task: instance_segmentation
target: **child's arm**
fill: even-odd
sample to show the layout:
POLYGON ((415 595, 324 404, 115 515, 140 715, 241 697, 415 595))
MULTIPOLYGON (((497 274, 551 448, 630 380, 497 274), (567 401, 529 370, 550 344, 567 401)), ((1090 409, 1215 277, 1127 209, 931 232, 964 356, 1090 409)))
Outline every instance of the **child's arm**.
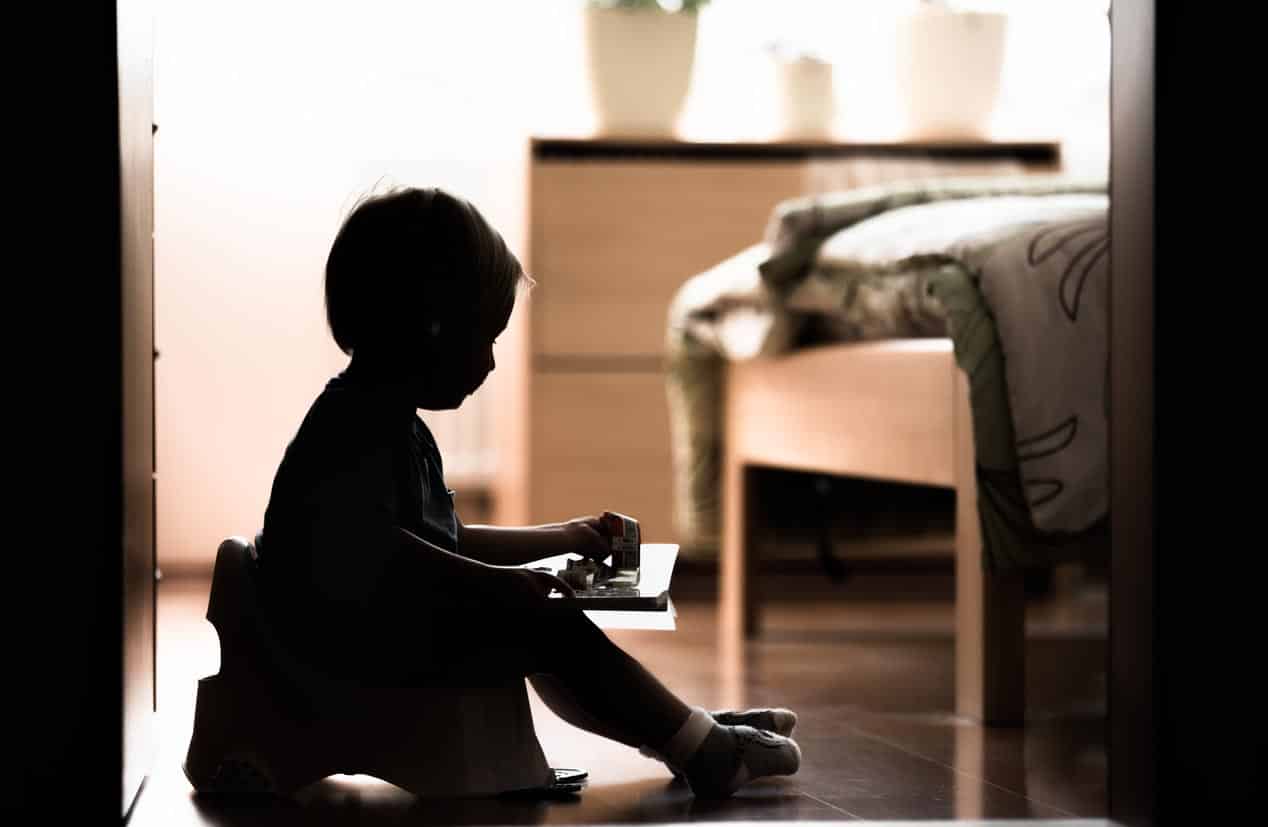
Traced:
POLYGON ((402 539, 408 567, 426 583, 437 584, 443 583, 446 593, 461 598, 470 596, 507 606, 532 606, 545 599, 552 590, 558 590, 565 595, 573 596, 574 592, 563 580, 545 572, 519 568, 507 568, 491 565, 449 552, 398 526, 398 532, 402 539))
POLYGON ((610 556, 611 550, 599 532, 597 518, 587 517, 554 524, 516 528, 458 524, 458 549, 462 556, 496 566, 518 566, 547 557, 568 553, 600 561, 610 556))

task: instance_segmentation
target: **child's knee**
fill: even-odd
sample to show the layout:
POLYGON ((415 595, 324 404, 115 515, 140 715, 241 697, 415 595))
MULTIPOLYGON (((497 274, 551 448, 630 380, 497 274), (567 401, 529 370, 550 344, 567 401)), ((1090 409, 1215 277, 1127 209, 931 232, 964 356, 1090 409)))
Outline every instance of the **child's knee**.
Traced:
POLYGON ((595 656, 596 651, 615 647, 605 634, 580 610, 551 611, 542 615, 531 635, 548 653, 548 658, 554 661, 583 663, 595 656))

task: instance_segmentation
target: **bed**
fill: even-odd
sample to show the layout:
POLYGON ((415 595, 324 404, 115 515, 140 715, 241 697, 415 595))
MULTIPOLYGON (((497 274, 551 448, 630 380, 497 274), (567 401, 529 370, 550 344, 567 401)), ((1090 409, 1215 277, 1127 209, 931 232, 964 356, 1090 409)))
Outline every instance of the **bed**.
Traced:
POLYGON ((760 590, 753 576, 752 506, 754 468, 777 467, 946 487, 956 490, 956 585, 957 711, 990 723, 1017 722, 1024 717, 1024 570, 1106 552, 1108 505, 1105 395, 1108 279, 1107 197, 1104 182, 1025 178, 912 182, 784 202, 774 209, 764 240, 683 284, 671 307, 667 337, 678 531, 688 547, 717 549, 720 562, 720 616, 724 650, 760 633, 760 590))

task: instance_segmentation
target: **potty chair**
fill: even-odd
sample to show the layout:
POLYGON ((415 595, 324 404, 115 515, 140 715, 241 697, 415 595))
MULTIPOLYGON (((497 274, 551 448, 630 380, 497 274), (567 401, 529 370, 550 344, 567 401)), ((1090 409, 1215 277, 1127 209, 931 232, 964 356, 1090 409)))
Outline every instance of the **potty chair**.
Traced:
POLYGON ((219 673, 198 681, 195 721, 183 771, 198 793, 268 793, 287 796, 334 773, 372 775, 420 796, 477 796, 557 790, 567 773, 550 769, 535 733, 524 680, 460 688, 367 688, 327 676, 289 652, 270 627, 259 598, 257 549, 246 539, 232 536, 219 545, 206 617, 218 632, 221 654, 219 673))

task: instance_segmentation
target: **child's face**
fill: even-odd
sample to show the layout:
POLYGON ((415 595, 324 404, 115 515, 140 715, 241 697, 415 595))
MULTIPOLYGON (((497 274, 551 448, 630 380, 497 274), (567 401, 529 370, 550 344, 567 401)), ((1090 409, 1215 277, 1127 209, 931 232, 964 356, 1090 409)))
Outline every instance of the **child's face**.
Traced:
POLYGON ((416 403, 418 407, 431 410, 456 409, 482 385, 495 367, 494 346, 497 337, 506 327, 506 320, 502 320, 491 330, 487 328, 464 331, 452 336, 446 336, 434 355, 426 360, 428 369, 416 379, 416 403))

